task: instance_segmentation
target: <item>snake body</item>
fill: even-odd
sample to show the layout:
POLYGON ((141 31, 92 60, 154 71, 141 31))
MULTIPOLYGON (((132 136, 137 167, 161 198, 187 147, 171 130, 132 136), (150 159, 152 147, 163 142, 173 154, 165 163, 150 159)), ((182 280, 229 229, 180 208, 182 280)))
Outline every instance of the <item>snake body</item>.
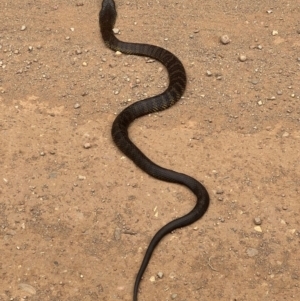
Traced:
POLYGON ((192 210, 187 214, 170 222, 161 228, 153 237, 146 251, 135 281, 133 296, 133 300, 137 301, 138 290, 140 282, 154 250, 157 245, 163 237, 175 229, 189 225, 201 218, 206 211, 209 205, 209 196, 207 191, 202 184, 190 176, 167 169, 157 165, 142 153, 140 149, 131 141, 128 135, 128 126, 136 119, 150 113, 164 110, 175 104, 183 94, 187 83, 186 74, 183 65, 177 57, 170 52, 162 48, 153 45, 123 42, 116 38, 113 32, 113 28, 116 21, 117 14, 114 0, 103 0, 101 9, 99 15, 99 20, 102 37, 106 45, 111 49, 115 51, 120 51, 123 53, 149 57, 159 61, 166 67, 169 77, 169 84, 166 90, 159 95, 138 101, 125 108, 116 118, 113 123, 111 132, 113 140, 119 149, 141 169, 151 176, 160 180, 179 184, 183 185, 191 190, 195 195, 197 199, 196 204, 192 210))

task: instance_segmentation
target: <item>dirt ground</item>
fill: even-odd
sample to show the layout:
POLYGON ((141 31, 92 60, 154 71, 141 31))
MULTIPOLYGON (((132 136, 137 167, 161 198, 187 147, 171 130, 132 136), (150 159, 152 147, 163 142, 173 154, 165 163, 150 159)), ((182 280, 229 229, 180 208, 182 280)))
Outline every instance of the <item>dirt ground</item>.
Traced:
MULTIPOLYGON (((300 300, 300 169, 299 159, 300 135, 300 1, 196 0, 165 1, 119 0, 117 4, 119 36, 121 40, 156 44, 170 50, 180 58, 187 70, 188 86, 182 100, 171 109, 136 120, 130 130, 130 135, 139 147, 158 164, 193 176, 205 185, 211 197, 211 204, 204 218, 165 237, 156 250, 141 283, 139 300, 215 301, 300 300), (225 45, 219 41, 222 35, 228 35, 231 42, 225 45)), ((183 187, 158 181, 148 176, 121 154, 112 142, 110 131, 115 116, 129 103, 162 92, 168 82, 167 74, 161 64, 138 56, 117 55, 105 47, 99 33, 98 16, 100 1, 77 0, 63 1, 37 0, 25 1, 0 1, 0 167, 0 300, 106 300, 131 300, 134 281, 148 243, 156 231, 169 221, 191 210, 195 201, 193 194, 183 187)))

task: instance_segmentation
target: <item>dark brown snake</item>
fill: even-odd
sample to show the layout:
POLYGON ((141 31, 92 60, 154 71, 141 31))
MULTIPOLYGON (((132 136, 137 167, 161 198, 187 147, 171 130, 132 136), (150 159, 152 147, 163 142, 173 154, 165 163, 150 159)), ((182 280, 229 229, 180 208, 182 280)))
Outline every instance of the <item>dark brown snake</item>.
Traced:
POLYGON ((162 238, 173 230, 189 225, 201 218, 207 210, 209 205, 209 196, 207 191, 202 184, 190 176, 160 167, 143 154, 138 147, 133 144, 128 135, 128 126, 136 119, 147 114, 164 110, 175 104, 179 100, 183 94, 186 86, 186 74, 183 66, 179 59, 170 52, 164 49, 153 45, 123 42, 117 39, 113 32, 117 14, 114 0, 103 0, 101 9, 99 15, 99 20, 102 37, 105 43, 110 49, 124 53, 150 57, 162 63, 167 69, 169 76, 169 84, 167 89, 159 95, 138 101, 125 108, 116 118, 113 123, 112 130, 112 134, 113 140, 120 150, 140 168, 151 176, 160 180, 183 185, 190 189, 197 198, 196 206, 187 214, 170 222, 161 228, 153 237, 148 247, 137 275, 134 287, 133 301, 137 301, 139 284, 155 248, 162 238))

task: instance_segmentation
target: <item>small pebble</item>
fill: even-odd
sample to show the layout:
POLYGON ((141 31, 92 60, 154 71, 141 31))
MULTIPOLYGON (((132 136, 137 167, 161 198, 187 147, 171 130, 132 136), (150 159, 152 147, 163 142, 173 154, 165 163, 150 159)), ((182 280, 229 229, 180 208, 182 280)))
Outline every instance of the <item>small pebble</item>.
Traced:
POLYGON ((74 52, 78 55, 81 54, 82 54, 82 50, 78 49, 74 52))
POLYGON ((160 279, 162 279, 164 275, 163 272, 158 272, 157 275, 160 279))
POLYGON ((155 282, 155 277, 153 276, 150 277, 150 282, 155 282))
POLYGON ((84 146, 85 149, 87 149, 91 148, 91 144, 89 143, 85 143, 84 146))
POLYGON ((30 53, 33 49, 33 47, 31 46, 30 47, 29 45, 28 50, 30 53))
POLYGON ((260 100, 257 102, 259 106, 263 105, 263 102, 260 100))
POLYGON ((79 175, 78 178, 80 180, 85 180, 86 178, 86 176, 79 175))
POLYGON ((82 106, 78 103, 77 102, 74 106, 75 109, 77 109, 81 107, 82 106))
POLYGON ((114 237, 116 241, 117 239, 117 241, 121 239, 121 229, 120 228, 116 228, 114 232, 114 237))
POLYGON ((36 293, 36 289, 32 286, 28 284, 24 283, 21 283, 17 286, 19 286, 19 289, 23 291, 32 295, 35 295, 36 293))
POLYGON ((258 45, 257 48, 260 50, 262 50, 263 46, 262 48, 262 45, 258 45))
POLYGON ((116 56, 120 56, 122 53, 123 52, 117 51, 115 52, 116 56))
POLYGON ((206 71, 206 75, 210 77, 211 75, 212 77, 212 72, 208 70, 206 71))
POLYGON ((289 137, 289 133, 288 132, 284 132, 282 136, 283 137, 289 137))
POLYGON ((26 30, 26 26, 24 25, 22 25, 21 30, 22 31, 26 30))
POLYGON ((284 93, 280 90, 278 90, 277 93, 277 95, 282 95, 284 93))
POLYGON ((246 252, 249 257, 253 257, 257 255, 258 255, 258 250, 254 248, 248 248, 246 251, 246 252))
POLYGON ((171 297, 173 299, 175 299, 177 296, 177 294, 172 294, 171 297))
POLYGON ((225 45, 230 43, 230 39, 229 39, 228 35, 222 35, 220 38, 221 43, 225 45))
POLYGON ((120 30, 117 28, 113 28, 114 35, 115 34, 119 34, 120 30))
POLYGON ((87 62, 83 62, 82 65, 85 67, 88 65, 87 62))
POLYGON ((259 217, 255 217, 254 220, 255 225, 261 225, 262 223, 261 219, 259 217))
POLYGON ((256 226, 255 225, 254 230, 258 232, 262 232, 262 230, 260 226, 256 226))
POLYGON ((272 33, 273 36, 278 35, 278 31, 277 30, 273 30, 272 33))
POLYGON ((241 62, 245 62, 247 59, 248 58, 244 55, 240 55, 239 58, 239 59, 241 62))

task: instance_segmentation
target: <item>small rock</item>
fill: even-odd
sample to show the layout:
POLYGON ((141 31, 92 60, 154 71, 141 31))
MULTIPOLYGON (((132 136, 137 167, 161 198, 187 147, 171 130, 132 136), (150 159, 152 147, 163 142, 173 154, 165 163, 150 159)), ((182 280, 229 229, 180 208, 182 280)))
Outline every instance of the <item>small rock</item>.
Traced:
POLYGON ((260 100, 257 102, 259 106, 263 105, 263 102, 260 100))
POLYGON ((248 248, 246 252, 249 257, 253 257, 257 255, 258 255, 258 250, 254 248, 248 248))
POLYGON ((278 35, 278 31, 277 30, 273 30, 272 33, 273 36, 278 35))
POLYGON ((150 277, 150 282, 155 282, 155 277, 153 276, 150 277))
POLYGON ((222 35, 220 38, 221 43, 225 45, 230 43, 230 37, 229 39, 228 35, 222 35))
POLYGON ((283 137, 289 137, 289 133, 288 132, 284 132, 282 136, 283 137))
POLYGON ((32 286, 28 284, 25 283, 21 283, 18 285, 20 289, 32 295, 35 295, 36 293, 36 289, 32 286))
POLYGON ((82 65, 82 66, 86 67, 88 65, 87 62, 83 62, 82 65))
POLYGON ((86 178, 86 176, 79 175, 78 178, 80 180, 85 180, 86 178))
POLYGON ((116 56, 120 56, 122 53, 123 52, 117 51, 115 52, 116 56))
POLYGON ((26 30, 27 27, 24 25, 22 25, 21 30, 22 31, 26 30))
POLYGON ((113 28, 114 35, 115 34, 119 34, 120 30, 117 28, 113 28))
POLYGON ((212 77, 212 72, 208 70, 206 71, 206 75, 210 77, 211 75, 212 77))
POLYGON ((262 45, 257 45, 257 49, 262 50, 263 46, 262 48, 262 45))
POLYGON ((256 232, 262 232, 262 230, 260 226, 255 226, 254 229, 256 232))
POLYGON ((171 297, 173 299, 175 299, 177 296, 177 294, 172 294, 171 297))
POLYGON ((82 50, 78 49, 74 52, 78 55, 81 54, 82 54, 82 50))
POLYGON ((225 191, 219 188, 216 190, 216 194, 223 194, 224 192, 225 191))
POLYGON ((81 107, 79 103, 77 103, 74 105, 74 109, 77 109, 81 107))
POLYGON ((254 220, 255 225, 261 225, 262 223, 261 219, 259 217, 255 217, 254 220))
POLYGON ((247 59, 248 58, 244 55, 240 55, 239 58, 239 59, 241 62, 245 62, 247 59))
POLYGON ((114 232, 114 237, 116 241, 117 239, 117 241, 121 239, 121 229, 120 228, 116 228, 114 232))
POLYGON ((84 146, 85 149, 87 149, 91 148, 91 144, 89 143, 85 143, 84 146))
POLYGON ((157 275, 160 279, 162 279, 164 275, 163 272, 158 272, 157 275))

